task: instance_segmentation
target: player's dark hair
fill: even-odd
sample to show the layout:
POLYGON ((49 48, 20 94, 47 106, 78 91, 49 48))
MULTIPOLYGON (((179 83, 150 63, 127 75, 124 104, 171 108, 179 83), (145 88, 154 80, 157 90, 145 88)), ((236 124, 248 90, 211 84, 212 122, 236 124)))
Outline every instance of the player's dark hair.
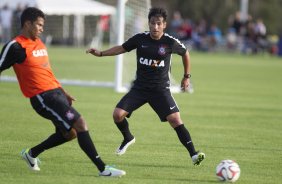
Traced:
POLYGON ((158 7, 154 7, 150 9, 148 16, 148 20, 152 19, 150 18, 153 17, 163 17, 163 20, 166 21, 167 17, 167 11, 163 8, 158 7))
POLYGON ((40 9, 33 7, 30 7, 26 8, 23 12, 21 16, 21 27, 23 27, 25 22, 27 21, 31 21, 32 23, 36 21, 38 17, 40 17, 44 19, 45 21, 45 15, 40 9))

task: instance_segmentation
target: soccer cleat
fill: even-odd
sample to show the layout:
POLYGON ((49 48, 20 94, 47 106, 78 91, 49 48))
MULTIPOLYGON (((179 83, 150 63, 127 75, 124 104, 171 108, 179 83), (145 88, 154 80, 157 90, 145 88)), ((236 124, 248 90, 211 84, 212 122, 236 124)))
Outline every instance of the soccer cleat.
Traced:
POLYGON ((37 158, 34 158, 30 156, 28 152, 29 152, 29 149, 23 149, 21 152, 22 159, 24 159, 29 167, 32 171, 40 171, 40 169, 38 165, 40 162, 41 161, 37 158))
POLYGON ((116 151, 116 154, 120 156, 120 155, 124 154, 129 146, 135 143, 135 138, 131 139, 133 140, 128 141, 124 140, 120 146, 116 151))
POLYGON ((111 166, 105 166, 105 170, 99 173, 99 176, 110 177, 121 177, 125 175, 126 173, 125 171, 117 169, 111 166))
POLYGON ((194 165, 200 165, 201 163, 205 158, 205 154, 202 152, 197 152, 197 154, 193 156, 192 155, 192 160, 194 165))

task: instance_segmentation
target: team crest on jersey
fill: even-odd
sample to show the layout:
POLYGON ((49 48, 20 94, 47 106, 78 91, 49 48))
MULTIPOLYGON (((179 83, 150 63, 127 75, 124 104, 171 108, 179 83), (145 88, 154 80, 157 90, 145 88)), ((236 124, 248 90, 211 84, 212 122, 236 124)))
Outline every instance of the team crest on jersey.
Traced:
POLYGON ((166 53, 166 46, 165 45, 161 45, 159 48, 158 53, 160 55, 165 55, 166 53))
POLYGON ((68 120, 72 120, 74 117, 74 115, 70 110, 66 112, 66 115, 65 115, 68 120))

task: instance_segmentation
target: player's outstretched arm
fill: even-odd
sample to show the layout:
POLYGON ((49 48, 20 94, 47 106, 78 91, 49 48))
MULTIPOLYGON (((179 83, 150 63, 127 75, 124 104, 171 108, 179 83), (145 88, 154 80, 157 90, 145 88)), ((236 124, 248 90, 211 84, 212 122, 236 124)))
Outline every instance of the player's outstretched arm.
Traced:
POLYGON ((86 51, 87 55, 89 53, 93 55, 98 57, 107 56, 112 56, 121 54, 126 52, 126 51, 120 44, 119 46, 115 46, 111 48, 104 51, 99 51, 98 49, 92 48, 91 48, 86 51))

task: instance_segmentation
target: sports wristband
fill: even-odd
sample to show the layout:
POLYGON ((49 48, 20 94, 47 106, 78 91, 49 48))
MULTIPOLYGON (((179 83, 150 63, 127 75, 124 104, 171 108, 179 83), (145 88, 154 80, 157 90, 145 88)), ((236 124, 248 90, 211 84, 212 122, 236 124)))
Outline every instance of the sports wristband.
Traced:
POLYGON ((187 78, 191 78, 191 74, 184 74, 184 76, 182 77, 187 78))

